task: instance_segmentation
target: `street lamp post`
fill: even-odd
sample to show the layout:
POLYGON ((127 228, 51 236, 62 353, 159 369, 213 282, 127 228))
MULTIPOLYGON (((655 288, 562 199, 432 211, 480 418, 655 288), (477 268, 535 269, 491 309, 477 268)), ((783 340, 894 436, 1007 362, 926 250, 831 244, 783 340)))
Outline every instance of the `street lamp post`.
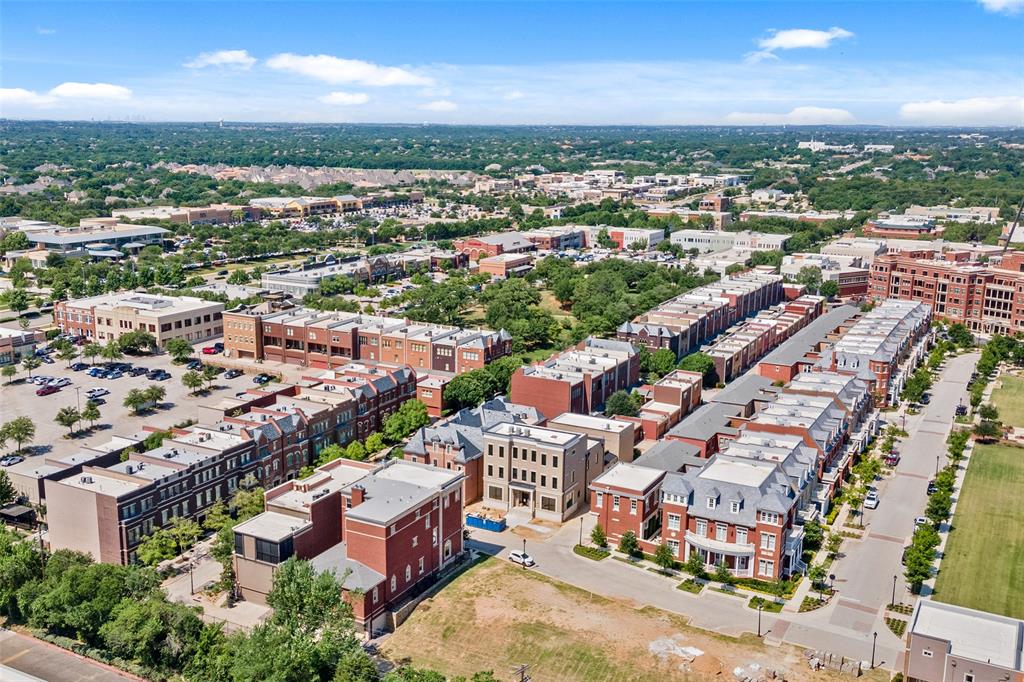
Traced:
POLYGON ((873 669, 875 668, 875 663, 876 643, 878 634, 876 630, 873 634, 873 638, 871 659, 871 663, 870 668, 873 669))
POLYGON ((935 476, 937 477, 939 470, 940 455, 936 455, 936 457, 935 476))
POLYGON ((583 525, 584 519, 581 515, 580 519, 579 540, 578 545, 582 547, 582 541, 583 525))
POLYGON ((757 612, 758 610, 758 626, 757 635, 760 639, 762 630, 761 627, 761 615, 763 608, 763 601, 758 603, 757 612))
POLYGON ((895 600, 896 586, 898 576, 894 574, 893 581, 892 596, 891 604, 894 608, 896 604, 895 600))
POLYGON ((523 554, 522 567, 524 571, 526 568, 526 540, 527 539, 523 538, 523 554))

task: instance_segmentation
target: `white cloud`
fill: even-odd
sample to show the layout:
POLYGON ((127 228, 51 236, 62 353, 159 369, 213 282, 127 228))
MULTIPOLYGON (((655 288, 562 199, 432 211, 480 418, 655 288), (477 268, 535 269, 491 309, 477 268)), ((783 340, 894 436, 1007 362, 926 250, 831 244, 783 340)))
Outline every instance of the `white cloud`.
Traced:
POLYGON ((519 90, 511 90, 504 95, 503 99, 510 101, 517 100, 524 98, 525 94, 519 90))
POLYGON ((0 104, 9 105, 20 105, 39 106, 49 104, 54 102, 55 98, 37 93, 30 90, 19 88, 0 88, 0 104))
POLYGON ((956 100, 938 100, 911 102, 902 105, 899 111, 901 119, 912 123, 934 125, 1024 125, 1024 97, 1002 96, 998 97, 978 97, 956 100))
POLYGON ((321 102, 331 105, 348 106, 366 104, 369 100, 369 96, 365 93, 353 93, 341 91, 336 91, 318 98, 321 102))
POLYGON ((729 113, 725 118, 728 123, 739 125, 824 125, 849 124, 854 122, 855 118, 849 111, 839 108, 828 108, 809 106, 797 107, 786 113, 769 113, 735 112, 729 113))
POLYGON ((458 109, 458 105, 455 103, 448 100, 437 100, 419 105, 417 108, 421 110, 435 112, 451 112, 458 109))
POLYGON ((801 29, 771 30, 771 35, 758 41, 758 45, 761 50, 770 54, 776 50, 785 50, 805 48, 823 49, 830 47, 835 40, 849 39, 855 35, 851 32, 838 27, 832 27, 826 31, 810 29, 801 29))
POLYGON ((1014 14, 1024 9, 1024 0, 978 0, 981 5, 988 11, 993 12, 998 12, 1010 14, 1014 14))
POLYGON ((51 89, 49 93, 53 97, 75 99, 91 99, 124 100, 131 98, 132 91, 126 87, 105 83, 93 83, 65 82, 51 89))
POLYGON ((39 35, 45 35, 43 36, 53 35, 57 33, 56 29, 49 28, 45 27, 37 27, 35 32, 39 35))
POLYGON ((219 50, 211 52, 203 52, 183 65, 188 68, 197 69, 213 66, 236 68, 246 70, 250 69, 256 62, 256 58, 252 57, 246 50, 219 50))
POLYGON ((412 72, 403 68, 379 65, 360 60, 344 59, 328 55, 299 55, 288 53, 283 53, 274 56, 266 61, 267 66, 273 69, 291 72, 330 83, 353 83, 371 86, 427 86, 433 84, 433 79, 412 72))

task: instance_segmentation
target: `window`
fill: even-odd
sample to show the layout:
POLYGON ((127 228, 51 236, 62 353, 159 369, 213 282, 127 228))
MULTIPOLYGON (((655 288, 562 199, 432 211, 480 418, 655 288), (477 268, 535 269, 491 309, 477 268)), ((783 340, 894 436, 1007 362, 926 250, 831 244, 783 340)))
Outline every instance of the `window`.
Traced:
POLYGON ((748 544, 747 532, 747 528, 736 528, 736 538, 735 542, 738 544, 744 545, 748 544))
POLYGON ((406 582, 410 581, 412 577, 412 572, 411 567, 412 566, 408 565, 405 568, 405 578, 406 582))
POLYGON ((502 489, 497 486, 488 486, 488 498, 494 500, 502 501, 502 489))
POLYGON ((552 466, 557 467, 558 467, 558 457, 553 455, 552 458, 552 466))
POLYGON ((617 495, 613 495, 613 511, 619 511, 620 507, 620 497, 617 495))
POLYGON ((713 497, 708 497, 707 500, 707 508, 710 509, 715 509, 717 506, 717 498, 713 497))
POLYGON ((595 504, 596 508, 603 508, 603 501, 604 493, 598 492, 596 495, 596 499, 595 504))
POLYGON ((676 540, 667 540, 666 543, 669 548, 672 552, 673 556, 678 556, 679 554, 680 543, 676 540))
POLYGON ((921 653, 923 657, 930 658, 934 657, 933 656, 933 651, 929 649, 922 649, 921 653))
POLYGON ((421 575, 424 573, 424 558, 420 556, 418 563, 418 574, 421 575))
POLYGON ((705 537, 707 536, 707 522, 701 518, 696 521, 696 531, 698 536, 705 537))
POLYGON ((638 502, 636 499, 631 499, 630 502, 630 514, 632 515, 636 515, 638 506, 638 502))
POLYGON ((779 513, 762 511, 759 514, 759 518, 761 522, 766 523, 777 525, 779 524, 779 513))
POLYGON ((397 579, 395 575, 392 575, 391 580, 391 589, 392 593, 396 591, 397 589, 397 579))
POLYGON ((556 511, 556 502, 555 498, 547 496, 541 496, 541 506, 542 510, 552 512, 556 511))
POLYGON ((758 571, 759 575, 763 576, 772 577, 774 576, 774 561, 762 559, 759 560, 758 571))
POLYGON ((730 509, 731 513, 735 514, 739 513, 740 509, 740 502, 736 501, 732 501, 730 505, 730 509))
POLYGON ((667 522, 668 530, 673 531, 678 531, 680 528, 680 523, 681 519, 680 515, 670 513, 667 518, 667 522))
POLYGON ((718 523, 716 526, 716 540, 723 542, 727 542, 728 532, 728 527, 726 524, 718 523))
POLYGON ((431 525, 430 517, 429 512, 425 518, 425 527, 426 529, 430 529, 431 525))
POLYGON ((411 542, 413 548, 417 547, 418 543, 418 536, 413 536, 412 540, 412 544, 411 542))
POLYGON ((760 545, 762 550, 774 550, 776 546, 776 535, 774 534, 761 532, 760 537, 760 545))
POLYGON ((553 488, 558 488, 558 481, 557 477, 552 477, 552 481, 551 486, 553 488))
POLYGON ((379 590, 377 586, 374 586, 372 590, 372 601, 375 605, 378 602, 379 598, 379 590))
POLYGON ((974 682, 975 680, 975 675, 972 673, 965 673, 964 676, 964 682, 974 682))

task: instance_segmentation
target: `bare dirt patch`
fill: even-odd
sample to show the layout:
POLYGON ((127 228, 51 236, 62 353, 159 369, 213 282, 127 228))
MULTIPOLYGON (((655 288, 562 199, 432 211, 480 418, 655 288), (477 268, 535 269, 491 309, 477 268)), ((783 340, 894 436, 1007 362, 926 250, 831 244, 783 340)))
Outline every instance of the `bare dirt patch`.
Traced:
POLYGON ((533 680, 587 681, 712 679, 735 680, 734 671, 741 668, 748 672, 778 670, 789 680, 831 679, 827 674, 810 672, 800 649, 767 647, 753 637, 735 639, 689 627, 682 618, 649 607, 639 610, 627 603, 598 596, 492 558, 465 573, 435 596, 423 602, 413 614, 383 646, 383 653, 394 660, 405 660, 452 675, 468 675, 481 670, 493 670, 499 679, 506 679, 514 666, 528 663, 533 680))

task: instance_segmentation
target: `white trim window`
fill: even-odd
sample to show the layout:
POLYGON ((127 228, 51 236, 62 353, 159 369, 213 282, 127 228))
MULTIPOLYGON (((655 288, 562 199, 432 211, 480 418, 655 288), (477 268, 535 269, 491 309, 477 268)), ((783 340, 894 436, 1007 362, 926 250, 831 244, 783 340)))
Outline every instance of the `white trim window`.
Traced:
POLYGON ((603 503, 604 493, 597 491, 595 499, 595 508, 603 508, 603 503))
POLYGON ((699 518, 696 522, 696 533, 698 536, 705 537, 707 536, 707 521, 699 518))
POLYGON ((758 572, 760 576, 770 577, 774 577, 774 560, 759 559, 758 572))
POLYGON ((613 502, 612 507, 613 511, 620 511, 620 495, 613 495, 613 502))
POLYGON ((760 546, 762 550, 767 550, 771 551, 775 550, 777 537, 776 534, 760 532, 760 546))
POLYGON ((637 515, 638 505, 638 500, 630 498, 630 515, 637 515))
POLYGON ((667 516, 667 526, 668 530, 673 531, 678 531, 680 528, 681 517, 679 514, 675 514, 669 513, 667 516))

